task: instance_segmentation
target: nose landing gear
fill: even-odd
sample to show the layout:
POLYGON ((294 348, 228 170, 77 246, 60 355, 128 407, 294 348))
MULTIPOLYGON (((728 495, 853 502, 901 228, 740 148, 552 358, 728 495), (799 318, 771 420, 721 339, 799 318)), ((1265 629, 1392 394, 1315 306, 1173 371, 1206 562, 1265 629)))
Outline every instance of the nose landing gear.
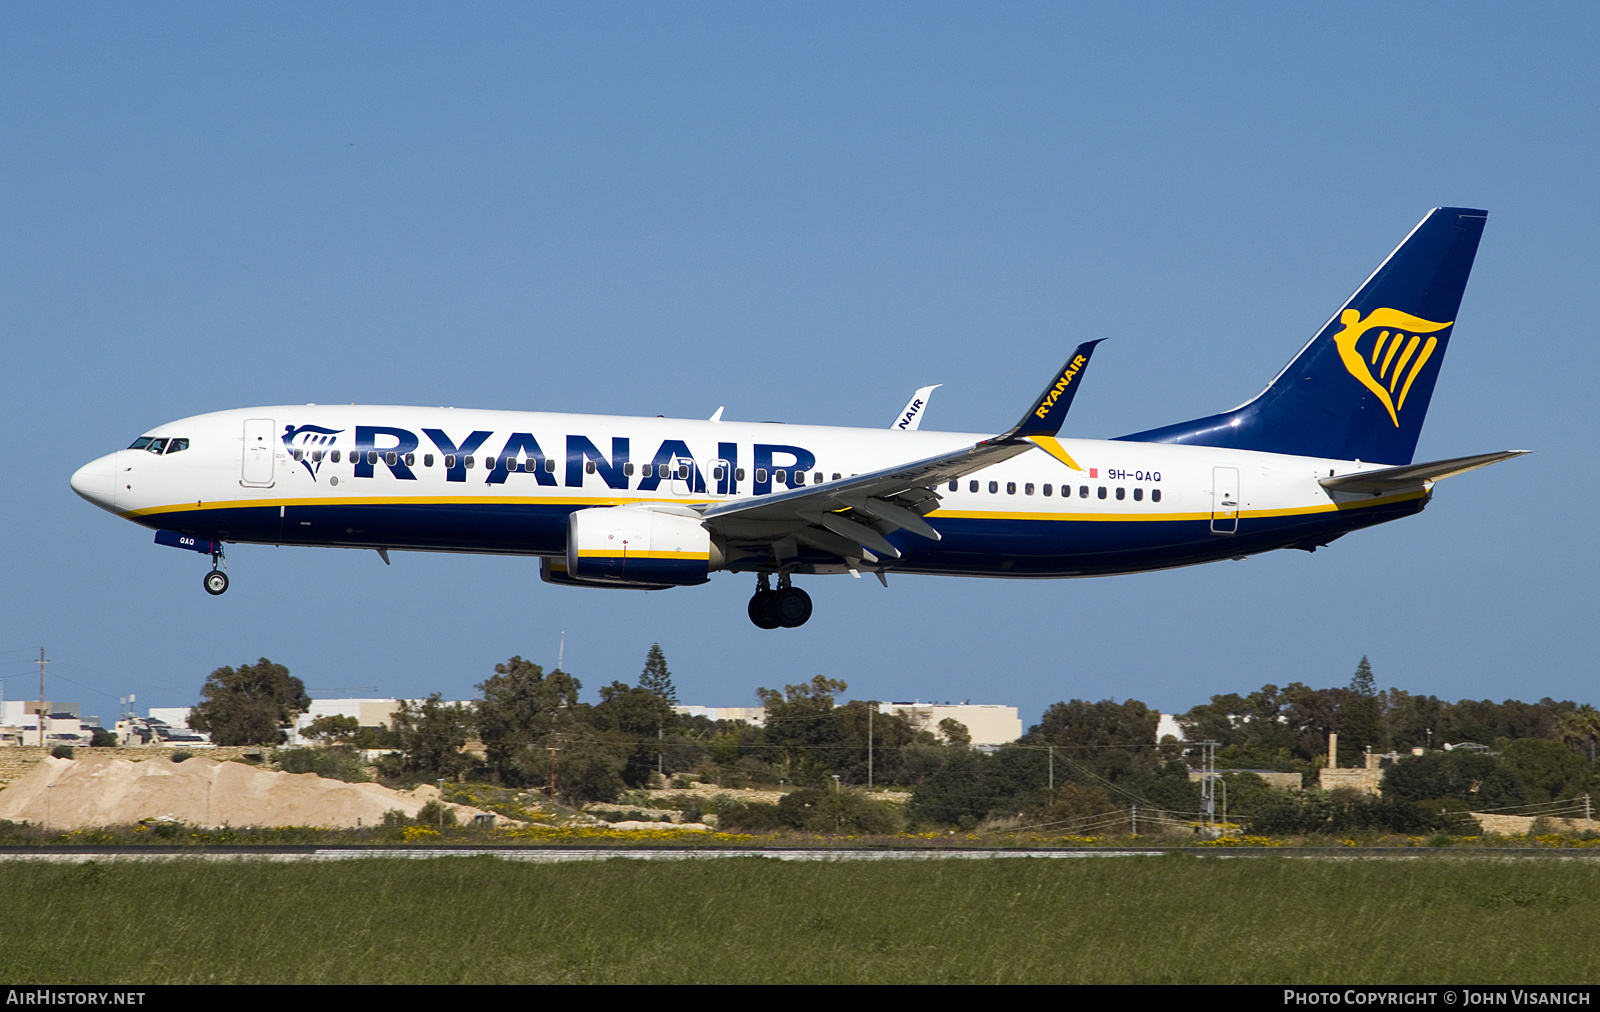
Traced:
POLYGON ((761 629, 795 628, 804 624, 811 616, 813 609, 812 601, 805 591, 790 584, 788 573, 779 573, 779 589, 771 590, 768 574, 758 575, 758 588, 750 600, 747 610, 752 623, 761 629))
POLYGON ((212 557, 213 569, 204 576, 203 585, 206 592, 213 596, 220 596, 227 591, 229 584, 229 579, 225 572, 219 567, 224 564, 220 542, 212 542, 212 557))

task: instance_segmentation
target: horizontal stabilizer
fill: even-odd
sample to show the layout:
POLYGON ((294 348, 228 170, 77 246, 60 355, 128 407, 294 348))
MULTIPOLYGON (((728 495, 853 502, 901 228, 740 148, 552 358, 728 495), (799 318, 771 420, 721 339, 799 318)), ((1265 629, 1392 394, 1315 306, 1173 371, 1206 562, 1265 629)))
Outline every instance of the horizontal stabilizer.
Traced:
POLYGON ((1511 450, 1394 467, 1319 479, 1320 484, 1331 491, 1352 492, 1374 491, 1391 491, 1420 486, 1426 482, 1436 481, 1518 456, 1531 451, 1511 450))

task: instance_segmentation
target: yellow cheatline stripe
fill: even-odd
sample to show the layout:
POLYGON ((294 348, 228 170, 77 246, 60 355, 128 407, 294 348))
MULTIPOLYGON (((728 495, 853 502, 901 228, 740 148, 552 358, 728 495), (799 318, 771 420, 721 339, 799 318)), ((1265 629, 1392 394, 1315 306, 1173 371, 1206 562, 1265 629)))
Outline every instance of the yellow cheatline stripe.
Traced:
POLYGON ((1082 472, 1083 468, 1076 463, 1064 447, 1054 437, 1041 435, 1027 437, 1033 442, 1048 453, 1074 470, 1082 472))
POLYGON ((563 496, 541 497, 507 496, 397 496, 393 497, 378 497, 274 499, 233 500, 175 504, 120 512, 120 516, 130 519, 160 514, 222 509, 318 506, 417 505, 622 505, 640 503, 666 503, 691 506, 709 504, 712 500, 647 497, 605 497, 563 496))
POLYGON ((638 551, 629 551, 622 553, 605 550, 579 550, 578 555, 582 558, 602 558, 635 560, 636 559, 657 559, 703 561, 709 559, 709 553, 656 551, 652 552, 638 551))

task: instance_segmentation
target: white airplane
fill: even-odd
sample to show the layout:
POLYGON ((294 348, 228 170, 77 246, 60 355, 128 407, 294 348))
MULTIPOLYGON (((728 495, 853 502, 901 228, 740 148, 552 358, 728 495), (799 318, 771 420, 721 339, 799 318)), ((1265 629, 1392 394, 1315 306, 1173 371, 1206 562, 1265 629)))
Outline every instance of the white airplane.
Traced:
POLYGON ((921 389, 890 430, 721 421, 649 418, 392 406, 279 406, 208 413, 159 426, 73 474, 73 490, 96 505, 156 531, 155 542, 211 555, 205 590, 224 593, 223 543, 376 549, 387 564, 391 549, 538 556, 545 582, 578 587, 656 589, 701 584, 719 569, 756 576, 748 615, 759 628, 799 627, 813 609, 796 576, 871 572, 887 585, 887 573, 1020 578, 1082 577, 1158 570, 1290 548, 1312 551, 1353 530, 1412 515, 1429 503, 1435 481, 1519 454, 1514 450, 1413 465, 1412 456, 1486 218, 1482 210, 1440 207, 1429 214, 1259 396, 1232 411, 1109 440, 1078 440, 1058 435, 1096 342, 1081 344, 1016 425, 995 436, 919 430, 930 387, 921 389))

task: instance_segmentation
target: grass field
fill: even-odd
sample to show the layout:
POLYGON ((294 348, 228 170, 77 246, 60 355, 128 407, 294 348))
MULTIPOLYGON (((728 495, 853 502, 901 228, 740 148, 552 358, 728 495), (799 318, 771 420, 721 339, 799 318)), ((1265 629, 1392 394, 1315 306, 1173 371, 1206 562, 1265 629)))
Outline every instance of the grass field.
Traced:
POLYGON ((916 982, 1591 983, 1600 977, 1600 863, 1553 859, 1448 858, 1408 860, 1169 858, 958 860, 805 864, 757 858, 672 862, 627 860, 557 865, 522 864, 481 857, 301 864, 170 862, 147 864, 0 864, 0 891, 10 897, 0 952, 0 979, 10 983, 772 983, 916 982))

